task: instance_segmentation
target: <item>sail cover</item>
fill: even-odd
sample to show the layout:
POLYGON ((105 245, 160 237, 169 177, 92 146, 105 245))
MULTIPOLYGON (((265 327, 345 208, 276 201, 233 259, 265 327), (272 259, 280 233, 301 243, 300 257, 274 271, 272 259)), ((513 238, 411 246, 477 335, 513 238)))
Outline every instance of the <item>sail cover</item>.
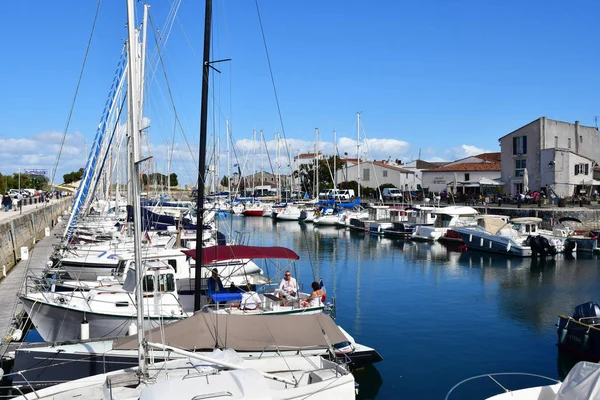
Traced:
MULTIPOLYGON (((298 315, 271 315, 267 316, 253 315, 226 315, 207 312, 198 312, 189 318, 169 324, 162 328, 156 328, 144 334, 148 341, 177 347, 190 350, 202 350, 227 347, 239 351, 250 351, 328 348, 328 342, 334 344, 348 340, 329 315, 324 314, 298 315)), ((112 349, 119 350, 138 349, 137 336, 129 336, 116 339, 112 349)))
MULTIPOLYGON (((215 246, 207 247, 202 249, 202 264, 207 264, 222 261, 241 259, 288 259, 295 260, 299 259, 299 255, 288 248, 275 246, 271 247, 238 245, 233 245, 229 246, 215 246)), ((196 249, 181 251, 185 254, 195 260, 196 258, 196 249)))

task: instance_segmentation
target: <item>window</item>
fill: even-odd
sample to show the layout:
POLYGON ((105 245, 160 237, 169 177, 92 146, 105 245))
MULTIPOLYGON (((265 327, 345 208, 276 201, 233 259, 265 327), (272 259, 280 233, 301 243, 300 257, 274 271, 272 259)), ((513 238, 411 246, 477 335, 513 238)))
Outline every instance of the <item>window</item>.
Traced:
POLYGON ((571 149, 571 138, 568 138, 568 148, 571 149))
POLYGON ((177 263, 175 259, 171 259, 167 260, 167 263, 173 268, 176 273, 177 271, 177 263))
POLYGON ((587 164, 579 163, 581 164, 575 164, 574 173, 576 175, 580 174, 584 175, 588 175, 589 173, 589 164, 585 163, 587 164))
POLYGON ((583 137, 581 134, 579 137, 579 142, 582 143, 583 141, 583 137))
POLYGON ((515 160, 515 172, 514 176, 516 177, 520 177, 523 176, 524 172, 524 170, 526 167, 526 160, 524 159, 517 159, 519 160, 515 160))
POLYGON ((555 142, 554 147, 557 148, 559 147, 559 141, 558 136, 555 136, 555 142))
POLYGON ((386 177, 388 177, 388 171, 383 171, 383 175, 384 179, 386 177))
POLYGON ((469 173, 465 173, 464 175, 464 179, 465 181, 469 181, 470 179, 470 175, 469 173))
POLYGON ((146 292, 153 292, 154 290, 154 276, 150 275, 145 275, 143 281, 143 291, 146 292))
POLYGON ((527 154, 527 136, 516 136, 514 137, 513 138, 513 155, 527 154))
POLYGON ((159 275, 158 280, 159 284, 158 287, 160 292, 171 292, 175 291, 175 284, 174 275, 172 274, 162 274, 164 275, 159 275))
POLYGON ((363 169, 363 181, 370 181, 370 170, 368 169, 363 169))

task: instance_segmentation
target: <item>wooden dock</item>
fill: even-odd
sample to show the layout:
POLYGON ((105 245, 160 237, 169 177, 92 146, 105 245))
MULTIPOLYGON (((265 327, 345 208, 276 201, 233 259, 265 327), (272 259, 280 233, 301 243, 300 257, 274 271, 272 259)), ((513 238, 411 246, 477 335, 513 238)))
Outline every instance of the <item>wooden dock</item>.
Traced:
POLYGON ((50 255, 54 249, 54 245, 60 243, 60 239, 54 235, 62 233, 65 224, 59 224, 51 231, 50 235, 37 242, 33 248, 29 251, 29 256, 28 260, 22 260, 18 262, 16 266, 12 268, 6 277, 0 281, 0 334, 3 339, 9 334, 15 320, 15 315, 21 311, 21 306, 18 300, 18 293, 22 286, 28 269, 32 272, 39 276, 39 272, 45 267, 50 255))

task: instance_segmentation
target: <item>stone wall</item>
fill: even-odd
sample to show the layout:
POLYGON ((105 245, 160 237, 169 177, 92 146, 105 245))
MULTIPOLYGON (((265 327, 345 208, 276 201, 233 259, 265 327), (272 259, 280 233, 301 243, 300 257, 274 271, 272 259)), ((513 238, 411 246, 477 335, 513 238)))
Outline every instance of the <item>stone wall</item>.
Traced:
MULTIPOLYGON (((52 229, 57 222, 60 215, 71 206, 72 198, 62 199, 63 200, 53 201, 44 207, 30 211, 19 216, 6 221, 0 221, 0 267, 6 270, 6 274, 12 269, 21 258, 21 247, 26 247, 30 249, 34 246, 36 241, 41 240, 45 235, 46 228, 52 229)), ((0 279, 3 277, 1 268, 0 270, 0 279)))
MULTIPOLYGON (((530 207, 526 208, 502 207, 487 207, 487 212, 489 214, 506 215, 512 218, 523 217, 537 217, 543 219, 542 228, 550 229, 557 224, 559 219, 565 217, 573 217, 579 219, 583 224, 585 228, 581 229, 600 229, 600 209, 570 208, 542 208, 530 207)), ((483 214, 486 213, 486 207, 473 207, 483 214)))

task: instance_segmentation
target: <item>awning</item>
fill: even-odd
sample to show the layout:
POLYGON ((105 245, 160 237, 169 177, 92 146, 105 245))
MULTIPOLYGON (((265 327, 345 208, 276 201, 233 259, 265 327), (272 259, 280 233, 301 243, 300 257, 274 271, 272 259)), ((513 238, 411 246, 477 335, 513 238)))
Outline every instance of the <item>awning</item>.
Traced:
MULTIPOLYGON (((207 247, 202 249, 202 264, 208 264, 220 261, 243 259, 288 259, 295 260, 299 259, 299 255, 288 248, 275 246, 273 247, 253 246, 239 245, 222 245, 207 247)), ((196 258, 196 249, 181 251, 185 254, 195 260, 196 258)))
POLYGON ((499 186, 504 185, 504 183, 484 177, 483 177, 478 180, 473 180, 458 182, 458 186, 469 187, 492 186, 499 186))
MULTIPOLYGON (((239 351, 252 351, 297 349, 304 348, 328 348, 328 341, 333 344, 348 340, 335 323, 328 315, 322 313, 307 315, 272 315, 266 316, 252 315, 223 315, 207 312, 198 312, 189 318, 169 324, 161 328, 156 328, 146 333, 145 338, 151 342, 161 343, 189 350, 204 350, 219 347, 227 347, 239 351)), ((128 336, 117 339, 112 348, 116 350, 134 349, 138 348, 137 336, 128 336)))
POLYGON ((583 181, 583 185, 588 186, 600 186, 600 180, 590 179, 592 180, 583 181))

